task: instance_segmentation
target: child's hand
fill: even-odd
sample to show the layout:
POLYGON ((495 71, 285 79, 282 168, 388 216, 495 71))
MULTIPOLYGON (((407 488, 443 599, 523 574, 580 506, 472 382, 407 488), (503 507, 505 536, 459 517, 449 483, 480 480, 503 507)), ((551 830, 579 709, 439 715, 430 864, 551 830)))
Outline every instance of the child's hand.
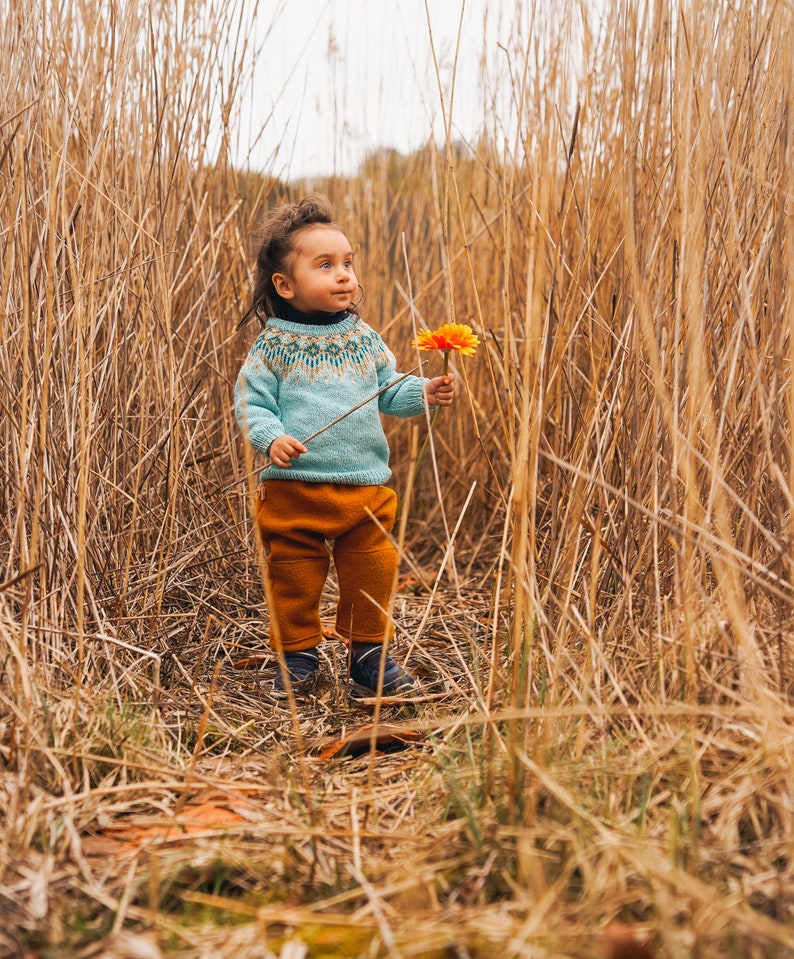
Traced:
POLYGON ((269 447, 268 454, 272 462, 277 466, 284 468, 289 468, 292 464, 292 458, 296 459, 302 454, 307 452, 307 448, 299 441, 293 437, 285 434, 276 438, 269 447))
POLYGON ((449 372, 448 374, 430 379, 425 388, 426 395, 429 405, 449 406, 453 403, 455 389, 453 381, 455 375, 449 372))

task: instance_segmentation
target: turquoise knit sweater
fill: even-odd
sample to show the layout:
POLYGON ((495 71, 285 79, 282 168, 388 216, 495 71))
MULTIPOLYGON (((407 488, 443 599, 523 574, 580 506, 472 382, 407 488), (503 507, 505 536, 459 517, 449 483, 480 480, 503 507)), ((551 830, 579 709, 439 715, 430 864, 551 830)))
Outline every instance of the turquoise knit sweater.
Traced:
MULTIPOLYGON (((272 317, 253 344, 239 374, 235 390, 235 409, 239 425, 256 450, 265 454, 275 438, 286 433, 302 441, 398 377, 395 358, 378 333, 357 316, 348 313, 338 322, 327 325, 308 325, 272 317)), ((405 418, 424 412, 424 379, 411 375, 306 444, 308 452, 300 456, 287 470, 270 464, 261 474, 262 479, 292 479, 310 482, 332 482, 353 485, 379 485, 390 478, 389 450, 379 413, 405 418)))

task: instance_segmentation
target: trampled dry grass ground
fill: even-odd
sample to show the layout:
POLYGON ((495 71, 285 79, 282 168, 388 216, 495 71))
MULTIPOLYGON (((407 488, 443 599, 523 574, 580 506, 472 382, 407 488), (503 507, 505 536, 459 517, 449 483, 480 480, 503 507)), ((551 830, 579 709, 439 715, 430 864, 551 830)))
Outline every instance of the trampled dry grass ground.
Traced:
POLYGON ((470 322, 483 342, 477 356, 459 362, 460 403, 439 424, 413 490, 409 478, 427 424, 392 431, 396 485, 404 503, 403 578, 395 604, 396 650, 427 682, 429 694, 416 704, 352 703, 345 693, 343 644, 329 638, 319 697, 296 708, 272 701, 259 559, 248 520, 251 463, 231 415, 231 387, 251 334, 233 332, 248 295, 251 240, 263 208, 303 188, 232 170, 224 149, 208 163, 218 124, 229 133, 249 69, 240 57, 247 22, 236 7, 209 4, 182 17, 149 5, 11 5, 0 31, 7 70, 0 81, 0 298, 2 302, 0 453, 0 953, 23 956, 414 957, 786 957, 794 953, 792 741, 792 325, 794 151, 791 4, 610 5, 602 32, 589 32, 581 9, 518 11, 509 46, 510 116, 489 113, 479 142, 370 158, 358 177, 319 184, 343 211, 366 288, 365 312, 409 368, 415 325, 470 322))

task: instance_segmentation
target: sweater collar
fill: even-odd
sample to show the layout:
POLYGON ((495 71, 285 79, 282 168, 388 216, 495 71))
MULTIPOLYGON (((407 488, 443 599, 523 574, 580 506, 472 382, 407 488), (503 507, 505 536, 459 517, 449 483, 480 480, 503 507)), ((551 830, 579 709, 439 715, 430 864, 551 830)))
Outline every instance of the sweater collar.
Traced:
POLYGON ((303 325, 312 326, 323 326, 335 324, 341 322, 348 314, 348 310, 343 310, 332 314, 324 313, 306 313, 298 310, 288 304, 287 303, 285 319, 290 322, 303 325))

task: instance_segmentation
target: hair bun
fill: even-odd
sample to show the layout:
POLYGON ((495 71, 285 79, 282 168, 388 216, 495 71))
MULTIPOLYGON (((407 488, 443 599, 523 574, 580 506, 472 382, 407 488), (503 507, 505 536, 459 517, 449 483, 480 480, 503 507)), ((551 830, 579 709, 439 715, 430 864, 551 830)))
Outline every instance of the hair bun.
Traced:
POLYGON ((313 193, 305 196, 294 206, 291 212, 290 219, 295 226, 319 223, 334 223, 333 207, 328 199, 320 194, 313 193))

